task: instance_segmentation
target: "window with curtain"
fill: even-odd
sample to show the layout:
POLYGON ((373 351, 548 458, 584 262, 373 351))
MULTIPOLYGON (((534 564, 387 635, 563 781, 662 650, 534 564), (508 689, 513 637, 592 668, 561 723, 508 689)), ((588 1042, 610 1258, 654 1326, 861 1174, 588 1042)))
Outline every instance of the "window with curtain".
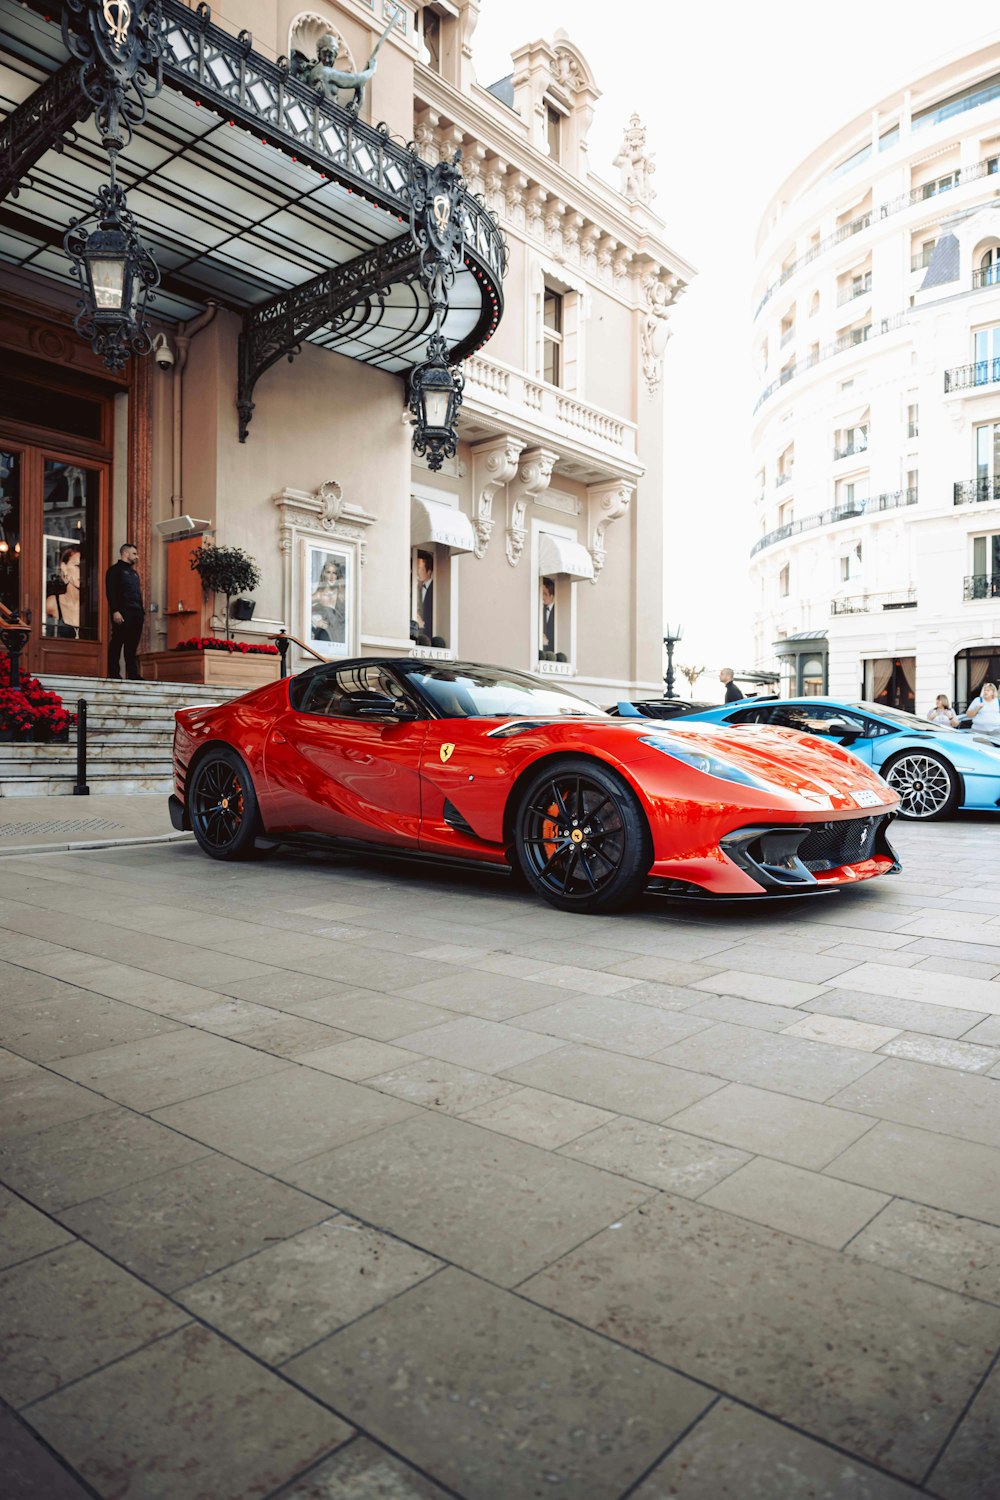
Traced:
POLYGON ((908 712, 914 712, 915 657, 893 658, 867 659, 864 664, 864 697, 866 701, 881 704, 908 712))

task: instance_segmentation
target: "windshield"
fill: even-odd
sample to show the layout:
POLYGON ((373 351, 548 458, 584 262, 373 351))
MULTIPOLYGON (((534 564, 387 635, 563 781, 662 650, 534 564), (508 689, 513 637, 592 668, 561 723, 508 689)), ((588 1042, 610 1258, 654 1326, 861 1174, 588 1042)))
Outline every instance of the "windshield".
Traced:
POLYGON ((884 722, 890 723, 899 729, 911 732, 938 732, 948 734, 955 733, 950 727, 940 725, 901 710, 875 703, 859 702, 851 706, 861 711, 877 717, 884 722))
POLYGON ((462 667, 421 668, 407 671, 407 680, 421 689, 439 713, 446 717, 504 717, 605 716, 601 709, 570 692, 538 681, 528 675, 495 669, 462 667))

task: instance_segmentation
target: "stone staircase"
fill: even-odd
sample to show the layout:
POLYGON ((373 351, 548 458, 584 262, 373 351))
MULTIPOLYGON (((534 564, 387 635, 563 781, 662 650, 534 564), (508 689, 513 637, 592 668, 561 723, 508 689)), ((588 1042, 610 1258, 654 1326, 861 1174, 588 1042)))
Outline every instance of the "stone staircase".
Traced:
MULTIPOLYGON (((93 793, 160 793, 167 796, 172 789, 172 747, 175 709, 218 702, 239 696, 246 689, 160 682, 115 682, 105 679, 45 674, 41 680, 45 687, 60 694, 68 710, 75 711, 78 699, 85 698, 88 706, 87 781, 93 793)), ((76 777, 76 730, 71 728, 69 744, 0 744, 0 797, 71 795, 76 777)))

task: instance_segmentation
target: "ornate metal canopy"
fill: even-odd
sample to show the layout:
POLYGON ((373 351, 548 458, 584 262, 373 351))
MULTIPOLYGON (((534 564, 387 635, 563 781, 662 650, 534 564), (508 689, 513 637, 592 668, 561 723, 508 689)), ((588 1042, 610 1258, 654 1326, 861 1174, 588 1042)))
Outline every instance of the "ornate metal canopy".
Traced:
MULTIPOLYGON (((238 403, 242 438, 252 415, 254 386, 268 368, 308 340, 403 376, 427 360, 429 337, 439 322, 451 362, 459 361, 487 342, 501 315, 506 246, 493 215, 467 191, 456 162, 430 169, 408 147, 292 76, 285 58, 274 63, 254 52, 248 32, 235 38, 213 23, 207 5, 192 11, 181 0, 159 0, 161 90, 145 100, 145 118, 135 118, 117 156, 118 179, 162 274, 154 312, 165 321, 188 319, 210 297, 242 314, 238 403)), ((9 111, 0 134, 0 257, 66 283, 72 271, 58 249, 70 221, 85 212, 106 174, 102 127, 81 83, 81 59, 68 59, 60 27, 62 3, 0 1, 0 108, 9 111)), ((101 9, 100 0, 64 0, 76 10, 101 9)))

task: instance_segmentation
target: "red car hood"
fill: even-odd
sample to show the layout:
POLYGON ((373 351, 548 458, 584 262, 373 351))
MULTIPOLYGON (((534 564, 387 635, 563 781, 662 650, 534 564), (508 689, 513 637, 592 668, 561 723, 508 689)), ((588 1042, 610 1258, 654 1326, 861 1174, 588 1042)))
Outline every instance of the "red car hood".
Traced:
POLYGON ((774 789, 821 808, 853 808, 876 805, 870 798, 874 792, 879 807, 895 807, 900 799, 874 771, 845 748, 791 729, 756 725, 737 727, 706 724, 675 725, 668 722, 662 725, 646 724, 638 737, 663 739, 668 743, 718 756, 774 789))

